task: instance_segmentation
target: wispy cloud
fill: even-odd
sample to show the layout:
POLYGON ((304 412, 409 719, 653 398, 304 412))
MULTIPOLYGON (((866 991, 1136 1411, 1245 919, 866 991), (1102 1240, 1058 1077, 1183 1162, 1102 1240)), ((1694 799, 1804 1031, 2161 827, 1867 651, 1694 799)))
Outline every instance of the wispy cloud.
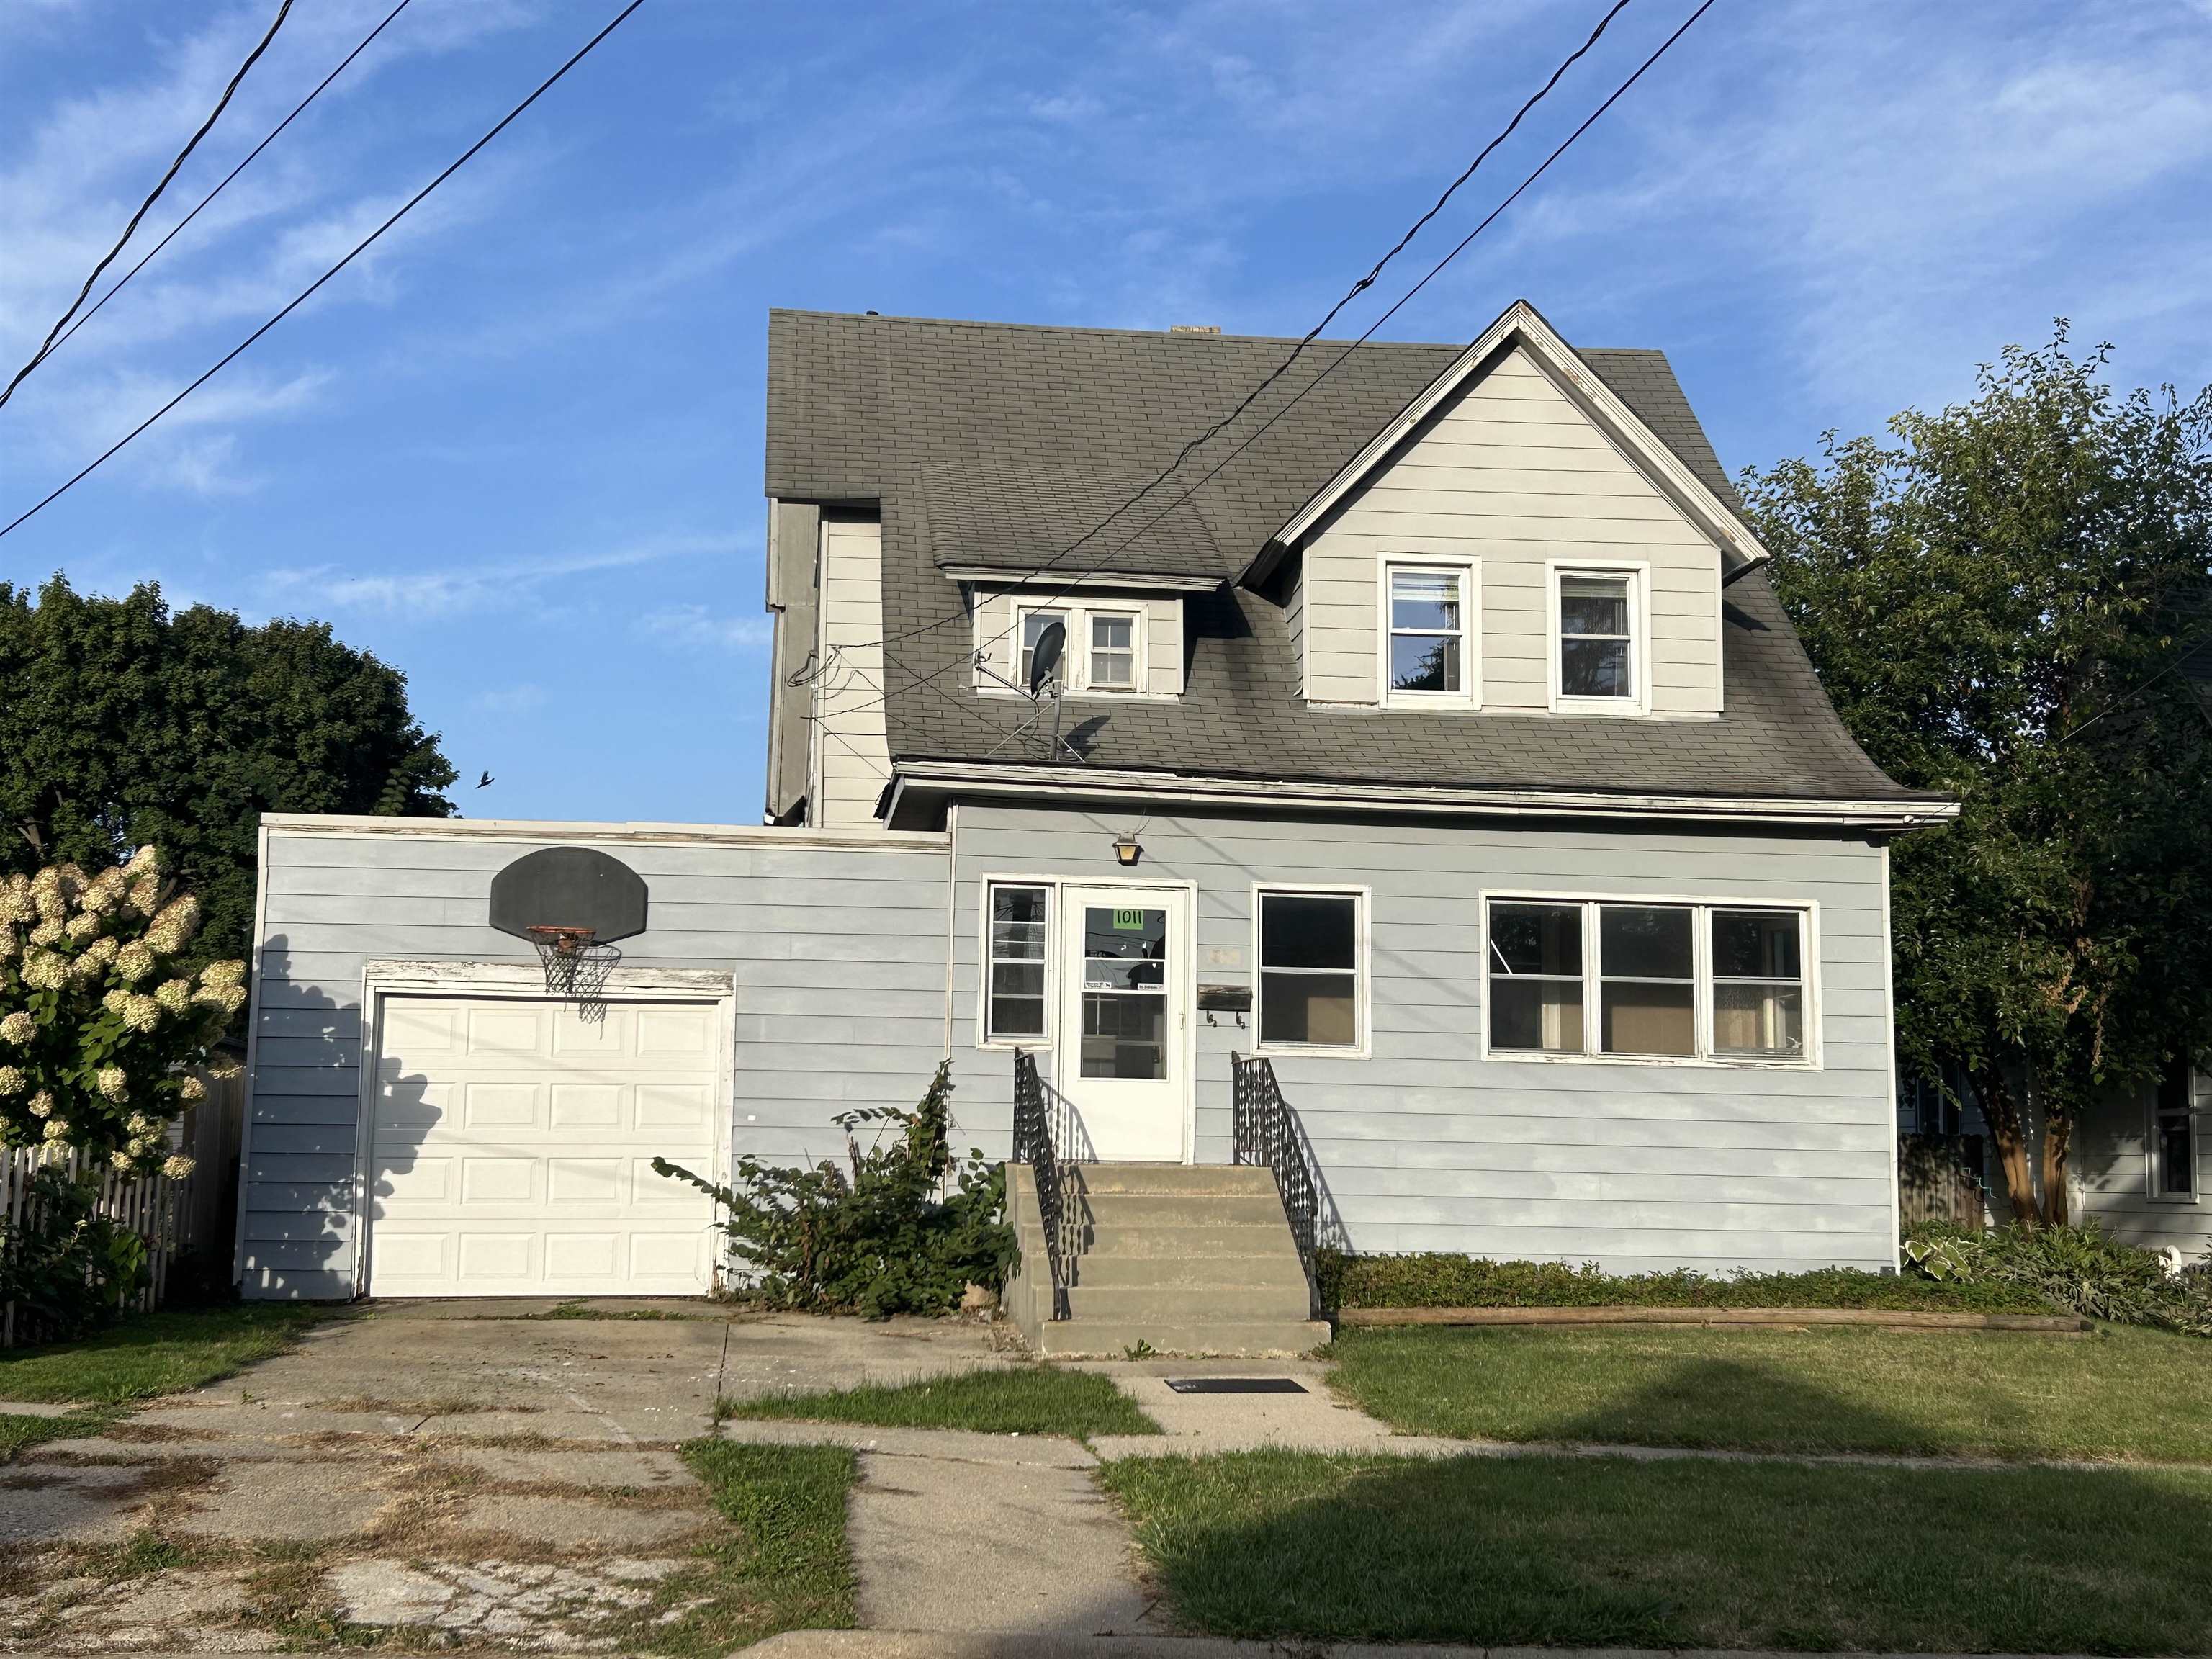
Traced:
POLYGON ((427 622, 490 612, 545 612, 564 584, 597 574, 730 551, 738 545, 735 538, 672 534, 597 550, 532 559, 510 559, 402 572, 357 573, 326 564, 270 569, 262 580, 278 601, 335 611, 366 611, 427 622))
POLYGON ((732 651, 753 648, 768 643, 773 636, 773 623, 763 616, 715 614, 702 605, 684 605, 662 608, 639 617, 635 627, 644 635, 690 648, 732 651))

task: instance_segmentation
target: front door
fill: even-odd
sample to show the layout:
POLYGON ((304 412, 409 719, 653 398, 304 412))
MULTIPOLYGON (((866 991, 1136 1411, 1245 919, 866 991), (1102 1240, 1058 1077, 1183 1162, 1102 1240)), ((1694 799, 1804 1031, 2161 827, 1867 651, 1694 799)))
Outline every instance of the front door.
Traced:
POLYGON ((1063 892, 1062 1031, 1070 1035, 1057 1065, 1056 1085, 1080 1116, 1089 1144, 1086 1155, 1099 1161, 1181 1161, 1184 1150, 1185 928, 1188 925, 1187 897, 1181 892, 1136 888, 1071 887, 1063 892))

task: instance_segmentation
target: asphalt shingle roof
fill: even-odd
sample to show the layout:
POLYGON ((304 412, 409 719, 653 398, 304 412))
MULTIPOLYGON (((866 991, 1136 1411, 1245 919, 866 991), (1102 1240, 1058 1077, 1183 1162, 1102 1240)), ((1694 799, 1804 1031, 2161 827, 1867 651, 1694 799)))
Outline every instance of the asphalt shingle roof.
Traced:
MULTIPOLYGON (((781 500, 879 503, 883 526, 887 737, 893 758, 1047 762, 1046 738, 1012 738, 1030 709, 976 695, 964 665, 972 637, 945 565, 1218 576, 1224 586, 1187 599, 1186 693, 1170 702, 1066 698, 1063 727, 1093 764, 1195 775, 1624 793, 1902 801, 1929 799, 1888 781, 1857 748, 1837 720, 1763 574, 1741 578, 1723 592, 1724 715, 1711 721, 1625 721, 1491 714, 1464 717, 1304 705, 1284 612, 1267 599, 1231 585, 1273 534, 1464 349, 1458 344, 1319 342, 1249 411, 1104 532, 1073 544, 1281 362, 1292 343, 1279 339, 1044 327, 779 311, 770 313, 766 489, 781 500)), ((1578 354, 1702 481, 1733 504, 1735 495, 1662 352, 1584 349, 1578 354)))

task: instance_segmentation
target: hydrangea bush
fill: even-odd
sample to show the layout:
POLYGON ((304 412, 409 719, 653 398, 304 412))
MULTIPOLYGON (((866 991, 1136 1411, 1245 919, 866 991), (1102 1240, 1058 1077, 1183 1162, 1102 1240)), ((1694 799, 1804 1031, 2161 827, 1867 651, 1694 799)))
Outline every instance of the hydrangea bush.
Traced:
POLYGON ((199 1071, 221 1078, 237 1069, 213 1047, 246 1000, 243 962, 216 961, 192 976, 174 965, 198 928, 198 901, 174 890, 156 850, 149 845, 124 864, 90 876, 75 864, 63 864, 0 880, 0 1146, 72 1147, 125 1175, 188 1176, 191 1160, 167 1152, 167 1125, 205 1092, 199 1071))

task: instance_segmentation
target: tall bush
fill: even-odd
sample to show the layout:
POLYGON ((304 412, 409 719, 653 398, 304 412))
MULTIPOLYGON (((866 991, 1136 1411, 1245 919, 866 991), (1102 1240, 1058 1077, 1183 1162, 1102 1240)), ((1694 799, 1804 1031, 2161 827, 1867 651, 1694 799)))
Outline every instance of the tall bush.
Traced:
POLYGON ((2212 1337, 2212 1273, 2201 1267, 2175 1274, 2159 1254, 2115 1241, 2095 1225, 2032 1228, 2016 1224, 1989 1233, 1930 1222, 1906 1233, 1905 1257, 1927 1279, 1968 1286, 2005 1285, 2021 1287, 2087 1316, 2157 1328, 2199 1337, 2212 1337))
POLYGON ((774 1305, 824 1311, 856 1310, 877 1318, 901 1312, 937 1312, 956 1306, 969 1283, 998 1289, 1014 1250, 1013 1231, 1004 1220, 1004 1171, 975 1150, 957 1159, 950 1144, 950 1062, 945 1062, 916 1108, 866 1109, 833 1119, 847 1133, 847 1159, 802 1167, 775 1167, 749 1155, 740 1158, 731 1186, 721 1186, 659 1157, 652 1165, 661 1176, 684 1182, 714 1198, 733 1254, 758 1269, 757 1292, 774 1305), (864 1125, 897 1132, 864 1151, 854 1133, 864 1125))

